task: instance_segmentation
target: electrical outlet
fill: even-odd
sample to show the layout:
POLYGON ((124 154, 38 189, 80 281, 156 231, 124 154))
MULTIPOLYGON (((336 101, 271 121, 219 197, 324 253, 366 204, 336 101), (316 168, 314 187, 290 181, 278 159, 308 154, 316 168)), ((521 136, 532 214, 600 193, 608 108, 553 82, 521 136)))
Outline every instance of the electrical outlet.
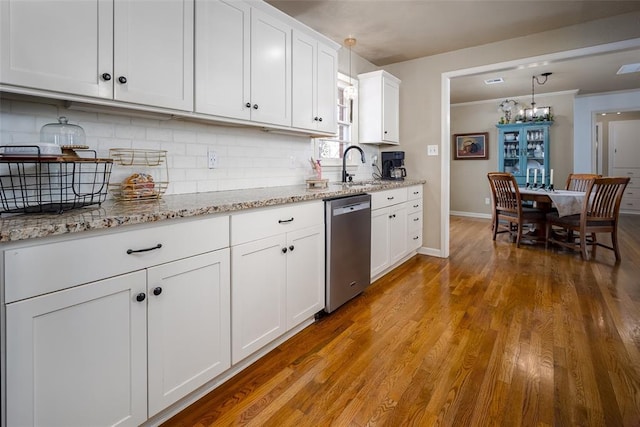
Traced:
POLYGON ((378 156, 377 155, 373 155, 372 157, 372 161, 371 165, 374 166, 376 165, 378 160, 378 156))
POLYGON ((437 156, 438 154, 438 145, 428 145, 428 149, 427 154, 429 156, 437 156))
POLYGON ((208 167, 209 169, 213 169, 218 167, 218 156, 216 151, 210 149, 207 154, 208 158, 208 167))
POLYGON ((485 205, 489 205, 490 203, 490 198, 485 198, 485 205))

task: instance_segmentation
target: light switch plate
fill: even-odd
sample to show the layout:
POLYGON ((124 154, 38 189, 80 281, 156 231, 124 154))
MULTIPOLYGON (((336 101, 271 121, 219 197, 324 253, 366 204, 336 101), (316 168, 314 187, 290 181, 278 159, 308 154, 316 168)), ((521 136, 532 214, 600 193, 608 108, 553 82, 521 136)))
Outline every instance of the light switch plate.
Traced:
POLYGON ((437 156, 438 154, 438 145, 428 145, 428 150, 427 152, 428 156, 437 156))

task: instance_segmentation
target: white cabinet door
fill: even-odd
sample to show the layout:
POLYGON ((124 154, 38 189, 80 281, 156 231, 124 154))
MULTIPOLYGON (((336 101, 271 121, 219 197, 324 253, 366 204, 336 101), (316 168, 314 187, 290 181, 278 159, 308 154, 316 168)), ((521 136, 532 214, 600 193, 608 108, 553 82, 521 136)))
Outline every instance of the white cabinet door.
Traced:
POLYGON ((383 208, 371 211, 371 225, 372 229, 371 234, 371 277, 373 278, 386 269, 390 264, 389 246, 390 244, 390 208, 383 208))
POLYGON ((161 265, 148 269, 148 326, 149 416, 151 417, 229 368, 231 355, 230 342, 230 269, 229 248, 161 265))
POLYGON ((250 64, 251 9, 247 3, 235 1, 211 0, 196 0, 195 83, 195 112, 246 120, 251 119, 250 64))
POLYGON ((383 78, 383 98, 382 102, 383 108, 383 141, 391 143, 399 143, 399 87, 397 83, 387 78, 383 78))
POLYGON ((287 302, 286 308, 287 314, 287 330, 291 329, 320 311, 324 308, 325 285, 324 252, 324 225, 319 225, 314 227, 287 233, 287 302))
POLYGON ((337 88, 337 52, 333 49, 318 42, 314 38, 294 30, 292 44, 292 112, 292 126, 315 131, 319 131, 335 135, 337 128, 336 106, 337 88))
POLYGON ((101 78, 102 73, 112 74, 113 65, 113 0, 61 1, 37 1, 3 0, 0 4, 0 80, 4 84, 96 97, 112 98, 113 79, 106 80, 101 78))
POLYGON ((303 33, 297 31, 293 31, 292 48, 292 126, 298 128, 314 130, 318 128, 317 101, 317 41, 303 33))
POLYGON ((332 134, 336 134, 337 130, 337 115, 336 111, 337 95, 337 51, 321 43, 318 43, 317 68, 317 115, 319 119, 318 124, 318 130, 332 134))
POLYGON ((256 9, 251 9, 251 121, 287 126, 291 126, 291 27, 256 9))
POLYGON ((404 204, 395 205, 390 208, 389 223, 389 240, 390 264, 392 265, 403 258, 408 253, 407 246, 407 212, 406 205, 404 204))
POLYGON ((284 251, 286 242, 283 234, 232 247, 232 274, 233 280, 231 305, 232 309, 232 363, 237 363, 281 335, 286 331, 286 255, 284 251))
POLYGON ((146 420, 146 394, 147 380, 146 351, 146 300, 137 301, 136 296, 145 294, 146 277, 143 270, 132 273, 10 304, 6 308, 7 418, 7 426, 55 425, 60 426, 137 426, 146 420))
POLYGON ((166 0, 155 2, 132 0, 124 1, 118 0, 114 6, 114 99, 136 103, 192 111, 193 105, 193 30, 194 11, 193 0, 166 0))

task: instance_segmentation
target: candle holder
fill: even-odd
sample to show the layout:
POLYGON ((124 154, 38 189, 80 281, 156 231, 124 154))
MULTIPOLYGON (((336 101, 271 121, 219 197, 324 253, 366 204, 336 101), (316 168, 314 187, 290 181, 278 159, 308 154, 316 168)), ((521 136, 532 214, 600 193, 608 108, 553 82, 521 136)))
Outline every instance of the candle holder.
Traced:
POLYGON ((551 183, 548 187, 549 191, 555 192, 553 191, 555 191, 553 183, 552 185, 551 183))

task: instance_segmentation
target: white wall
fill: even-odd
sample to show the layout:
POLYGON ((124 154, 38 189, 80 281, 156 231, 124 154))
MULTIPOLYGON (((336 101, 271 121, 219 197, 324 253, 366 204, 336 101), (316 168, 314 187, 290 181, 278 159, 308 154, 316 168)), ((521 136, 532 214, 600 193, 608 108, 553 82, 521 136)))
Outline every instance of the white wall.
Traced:
MULTIPOLYGON (((98 152, 99 157, 107 157, 110 148, 127 148, 168 150, 169 184, 166 194, 175 194, 303 184, 311 172, 308 160, 313 154, 313 140, 309 137, 278 134, 251 128, 229 127, 178 120, 164 120, 130 117, 124 113, 120 115, 84 112, 67 110, 59 101, 3 94, 0 104, 0 144, 23 143, 33 143, 39 141, 39 131, 44 124, 56 122, 59 116, 66 116, 71 124, 81 125, 86 133, 87 145, 98 152), (214 149, 219 157, 219 168, 207 169, 207 149, 214 149)), ((366 145, 367 165, 360 164, 349 171, 356 174, 355 179, 370 179, 373 171, 369 159, 378 152, 377 147, 366 145)), ((131 169, 114 167, 111 182, 118 182, 131 173, 131 169)), ((340 178, 340 168, 325 168, 323 177, 337 182, 340 178)))

